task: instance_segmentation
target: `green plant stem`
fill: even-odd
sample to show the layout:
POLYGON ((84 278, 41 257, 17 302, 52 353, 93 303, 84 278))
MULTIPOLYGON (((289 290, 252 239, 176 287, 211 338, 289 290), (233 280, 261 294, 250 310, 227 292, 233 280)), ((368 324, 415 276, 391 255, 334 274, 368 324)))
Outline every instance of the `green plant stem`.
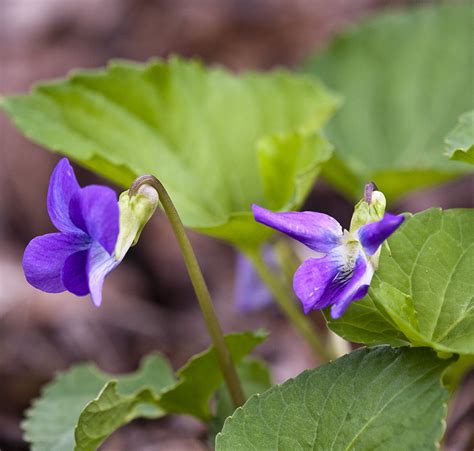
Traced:
POLYGON ((304 338, 318 358, 325 362, 329 361, 335 358, 327 347, 324 345, 316 334, 316 332, 309 319, 300 311, 295 303, 292 295, 288 289, 268 267, 262 257, 261 253, 257 251, 246 252, 247 256, 252 263, 256 271, 260 277, 268 287, 277 302, 292 324, 304 338))
POLYGON ((190 242, 186 234, 185 229, 175 207, 169 195, 163 185, 156 177, 149 175, 138 177, 130 188, 129 193, 132 195, 136 193, 139 187, 145 184, 152 186, 157 192, 163 208, 169 220, 178 242, 193 286, 210 336, 215 350, 218 361, 234 405, 238 407, 244 404, 245 398, 236 369, 233 363, 228 349, 215 311, 211 297, 197 260, 190 242))

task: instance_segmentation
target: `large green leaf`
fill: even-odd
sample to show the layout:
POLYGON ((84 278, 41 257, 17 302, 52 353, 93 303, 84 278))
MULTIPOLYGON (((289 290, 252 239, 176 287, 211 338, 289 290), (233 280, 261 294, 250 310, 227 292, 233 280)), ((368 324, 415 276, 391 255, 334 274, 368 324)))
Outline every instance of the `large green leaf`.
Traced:
POLYGON ((474 110, 462 114, 459 119, 458 124, 448 135, 445 140, 446 146, 446 153, 451 159, 465 162, 474 165, 474 110))
MULTIPOLYGON (((160 406, 168 412, 192 415, 204 420, 209 420, 211 416, 209 408, 209 403, 212 396, 219 388, 223 381, 223 376, 220 370, 213 348, 209 349, 191 358, 188 363, 177 372, 179 380, 175 385, 168 388, 161 393, 160 406)), ((226 335, 225 339, 234 363, 238 363, 259 344, 266 339, 268 333, 261 331, 226 335)))
POLYGON ((374 277, 368 294, 363 300, 354 302, 340 319, 334 320, 327 316, 330 329, 349 340, 369 344, 379 344, 429 346, 438 351, 465 354, 474 354, 474 282, 473 273, 474 251, 474 209, 455 209, 451 210, 429 209, 408 219, 388 240, 391 251, 382 250, 379 268, 374 277))
POLYGON ((370 349, 360 349, 316 369, 305 371, 297 377, 252 398, 226 421, 222 432, 216 438, 216 451, 321 450, 408 450, 419 451, 436 450, 443 432, 446 409, 447 391, 441 386, 440 379, 442 371, 452 361, 438 359, 432 350, 420 348, 413 349, 407 348, 393 349, 386 346, 370 349))
POLYGON ((30 442, 32 451, 49 451, 94 450, 107 435, 120 426, 138 416, 157 418, 165 413, 156 404, 156 397, 162 389, 175 383, 173 373, 166 360, 158 354, 146 358, 136 373, 119 377, 103 373, 91 364, 78 365, 67 372, 58 375, 56 379, 45 387, 40 397, 27 412, 27 418, 22 425, 25 432, 25 439, 30 442), (75 449, 75 430, 77 424, 76 437, 80 442, 75 449), (99 396, 98 401, 89 402, 99 396), (112 409, 104 411, 105 406, 112 409), (113 378, 119 382, 110 382, 113 378))
POLYGON ((368 20, 336 37, 325 52, 309 61, 304 70, 317 76, 345 96, 345 104, 329 124, 327 131, 328 137, 335 147, 335 156, 324 169, 326 177, 347 194, 357 199, 365 183, 374 180, 390 200, 412 190, 450 179, 466 170, 461 164, 447 164, 442 152, 444 139, 461 113, 473 108, 472 85, 474 50, 472 43, 472 3, 446 5, 429 5, 384 13, 368 20))
POLYGON ((321 163, 329 158, 331 150, 327 142, 317 133, 337 106, 338 100, 315 80, 283 71, 261 74, 251 73, 235 76, 219 68, 208 69, 198 62, 174 58, 167 62, 157 61, 144 65, 127 62, 112 62, 107 69, 75 72, 68 79, 36 86, 30 94, 7 97, 2 100, 2 106, 21 131, 32 140, 55 151, 63 153, 87 167, 125 187, 137 176, 150 173, 158 177, 169 191, 186 226, 244 245, 257 243, 267 236, 268 230, 254 222, 249 208, 253 202, 275 209, 292 209, 302 203, 320 168, 321 163))

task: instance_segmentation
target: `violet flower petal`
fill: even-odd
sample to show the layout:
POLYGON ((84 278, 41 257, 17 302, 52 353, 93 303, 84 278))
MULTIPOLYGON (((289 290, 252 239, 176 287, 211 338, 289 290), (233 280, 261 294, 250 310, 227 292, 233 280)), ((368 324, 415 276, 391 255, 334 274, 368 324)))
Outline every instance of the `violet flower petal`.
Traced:
POLYGON ((89 250, 81 250, 69 256, 66 260, 62 269, 61 278, 66 289, 77 296, 86 296, 89 292, 89 288, 87 268, 89 250))
POLYGON ((102 300, 102 289, 105 277, 121 262, 110 255, 107 252, 99 243, 94 242, 89 250, 87 267, 90 293, 93 302, 98 308, 101 304, 102 300))
POLYGON ((400 226, 405 219, 403 215, 396 215, 388 213, 385 213, 384 217, 379 221, 367 224, 362 226, 357 230, 358 238, 366 252, 369 256, 374 254, 385 240, 400 226))
POLYGON ((63 157, 56 166, 51 176, 49 186, 47 197, 47 209, 52 222, 58 230, 65 232, 76 233, 80 232, 75 224, 71 220, 69 216, 69 205, 71 197, 81 189, 76 178, 72 167, 67 159, 63 157))
POLYGON ((345 276, 344 273, 340 273, 340 279, 333 281, 327 289, 325 295, 332 299, 333 305, 331 309, 331 314, 332 318, 336 319, 340 318, 349 306, 351 302, 361 299, 367 294, 374 272, 373 266, 369 263, 364 255, 360 252, 350 276, 345 276), (346 281, 344 277, 348 277, 346 281))
POLYGON ((305 314, 314 309, 321 309, 332 305, 331 316, 336 319, 342 315, 352 301, 360 299, 366 295, 374 272, 372 265, 367 261, 359 245, 353 268, 347 266, 348 259, 344 257, 345 246, 341 246, 337 250, 322 258, 311 258, 307 260, 299 267, 294 276, 294 291, 302 303, 305 314))
POLYGON ((319 309, 327 307, 331 303, 332 299, 323 297, 324 291, 329 284, 336 276, 339 270, 339 262, 335 261, 334 256, 328 255, 322 258, 310 258, 304 261, 294 274, 293 283, 293 287, 296 294, 302 303, 305 315, 314 309, 319 309))
POLYGON ((90 242, 89 238, 84 234, 52 233, 37 237, 30 241, 24 252, 23 261, 23 267, 26 279, 32 286, 46 292, 53 293, 58 293, 66 290, 62 281, 61 274, 66 259, 72 254, 78 251, 89 248, 90 242))
POLYGON ((90 185, 81 189, 72 196, 69 206, 69 214, 74 224, 88 234, 95 240, 99 242, 111 256, 114 251, 119 231, 119 217, 120 213, 117 201, 117 195, 114 190, 104 186, 94 185, 90 185))
POLYGON ((286 234, 291 237, 301 242, 310 248, 318 252, 327 253, 339 245, 343 232, 341 225, 333 218, 325 214, 314 212, 287 212, 275 213, 258 206, 254 204, 252 207, 253 213, 256 221, 266 225, 286 234))

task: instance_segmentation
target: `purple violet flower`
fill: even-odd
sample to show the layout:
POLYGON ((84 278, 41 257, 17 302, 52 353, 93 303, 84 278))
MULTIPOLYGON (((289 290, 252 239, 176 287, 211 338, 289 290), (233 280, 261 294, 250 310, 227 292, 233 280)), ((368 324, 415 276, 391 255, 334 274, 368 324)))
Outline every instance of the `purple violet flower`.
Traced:
POLYGON ((256 221, 280 231, 301 242, 316 252, 326 254, 319 258, 310 258, 303 262, 294 275, 293 285, 295 293, 302 302, 305 314, 314 309, 322 309, 331 305, 331 316, 335 319, 341 317, 351 302, 361 299, 367 294, 377 263, 379 247, 404 221, 404 216, 385 213, 381 220, 367 223, 350 232, 344 230, 335 219, 325 214, 314 212, 289 212, 275 213, 253 204, 252 209, 256 221))
POLYGON ((47 199, 47 209, 52 222, 59 231, 34 238, 25 249, 23 260, 24 273, 28 282, 38 289, 51 293, 58 293, 66 290, 78 296, 90 295, 96 307, 101 304, 103 283, 107 274, 120 263, 114 256, 115 247, 119 233, 119 220, 120 216, 116 193, 106 186, 92 185, 81 188, 78 183, 72 167, 67 159, 63 158, 58 163, 51 176, 47 199))

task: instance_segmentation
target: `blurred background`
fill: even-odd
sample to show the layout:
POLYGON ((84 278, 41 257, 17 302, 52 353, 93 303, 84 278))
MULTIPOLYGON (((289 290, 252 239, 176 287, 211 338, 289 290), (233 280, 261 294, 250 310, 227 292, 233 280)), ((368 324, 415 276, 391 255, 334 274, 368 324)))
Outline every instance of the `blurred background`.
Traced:
MULTIPOLYGON (((133 371, 141 357, 152 350, 162 351, 177 369, 190 356, 208 346, 208 340, 178 248, 163 215, 158 213, 147 226, 138 246, 132 250, 126 260, 106 281, 103 306, 96 310, 87 298, 77 298, 68 294, 49 295, 33 289, 24 280, 21 263, 23 249, 31 237, 53 231, 45 206, 49 174, 59 158, 28 142, 0 113, 0 447, 1 451, 29 449, 21 438, 20 423, 24 410, 54 373, 80 361, 91 360, 107 372, 133 371)), ((154 56, 166 57, 171 54, 200 58, 210 64, 218 63, 236 71, 298 66, 314 49, 323 49, 332 34, 359 19, 384 8, 406 8, 423 2, 367 0, 81 0, 0 0, 0 94, 27 91, 35 81, 64 76, 70 69, 102 66, 111 58, 127 58, 142 61, 154 56)), ((232 331, 263 327, 271 332, 271 338, 257 353, 271 364, 275 382, 280 382, 315 364, 306 346, 274 308, 244 315, 236 311, 233 301, 234 251, 225 244, 191 233, 192 240, 215 299, 225 330, 232 331)), ((101 449, 107 450, 206 450, 206 431, 199 423, 189 418, 171 417, 153 422, 135 422, 114 434, 101 449)), ((410 195, 391 210, 415 212, 430 207, 474 207, 472 177, 410 195)), ((471 376, 465 380, 461 395, 455 401, 449 417, 446 450, 470 449, 469 441, 472 432, 474 380, 471 376)), ((348 226, 353 206, 323 182, 319 182, 307 202, 307 208, 329 213, 348 226)), ((77 168, 77 175, 82 185, 94 182, 105 183, 92 174, 77 168)))

